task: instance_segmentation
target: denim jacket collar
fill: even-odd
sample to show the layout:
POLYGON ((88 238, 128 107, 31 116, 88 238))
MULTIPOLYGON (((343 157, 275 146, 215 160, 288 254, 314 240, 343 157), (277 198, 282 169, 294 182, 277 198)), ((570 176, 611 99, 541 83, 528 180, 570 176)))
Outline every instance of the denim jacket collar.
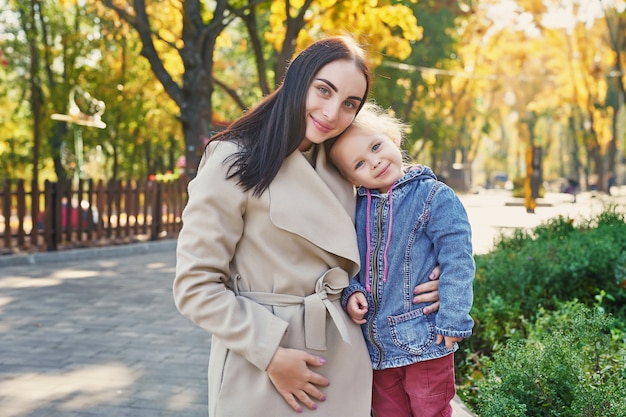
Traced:
MULTIPOLYGON (((421 165, 417 164, 415 165, 408 165, 404 168, 405 174, 397 181, 393 184, 392 189, 396 189, 401 188, 405 184, 412 181, 416 180, 431 179, 438 180, 431 168, 421 165)), ((367 196, 367 190, 365 187, 359 186, 356 190, 358 196, 367 196)), ((377 190, 370 190, 371 196, 380 195, 382 194, 377 190)))

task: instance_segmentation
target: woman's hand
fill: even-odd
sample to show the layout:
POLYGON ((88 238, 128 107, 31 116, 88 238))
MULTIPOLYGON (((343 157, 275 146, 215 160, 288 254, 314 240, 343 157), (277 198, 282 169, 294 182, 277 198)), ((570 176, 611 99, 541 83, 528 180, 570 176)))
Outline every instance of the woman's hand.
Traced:
POLYGON ((440 301, 438 291, 440 272, 440 267, 438 264, 430 274, 429 277, 430 281, 416 286, 413 292, 415 296, 413 299, 414 304, 429 302, 433 303, 423 309, 424 315, 439 311, 440 301))
POLYGON ((323 376, 312 371, 308 366, 322 366, 325 362, 324 358, 310 354, 301 350, 279 347, 273 357, 266 371, 271 381, 276 389, 294 411, 298 412, 302 412, 301 403, 310 409, 315 410, 318 405, 312 400, 325 401, 325 395, 317 386, 324 387, 328 386, 330 381, 323 376))

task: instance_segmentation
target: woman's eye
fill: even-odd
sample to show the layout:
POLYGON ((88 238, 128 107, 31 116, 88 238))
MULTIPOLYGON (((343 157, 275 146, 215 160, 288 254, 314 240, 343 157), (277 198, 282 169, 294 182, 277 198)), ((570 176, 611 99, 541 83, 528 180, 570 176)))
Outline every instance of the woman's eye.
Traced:
POLYGON ((319 92, 324 95, 328 95, 329 94, 329 90, 327 88, 323 86, 319 86, 318 89, 319 92))
POLYGON ((350 101, 346 101, 344 105, 350 109, 354 109, 356 108, 356 104, 355 103, 350 101))

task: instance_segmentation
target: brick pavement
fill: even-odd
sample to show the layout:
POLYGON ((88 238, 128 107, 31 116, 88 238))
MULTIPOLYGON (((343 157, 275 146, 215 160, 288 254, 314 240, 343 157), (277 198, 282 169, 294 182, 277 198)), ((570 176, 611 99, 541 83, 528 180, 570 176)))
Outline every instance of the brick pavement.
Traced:
MULTIPOLYGON (((207 386, 206 373, 210 344, 209 336, 178 313, 173 303, 171 288, 175 264, 174 240, 96 249, 86 249, 0 259, 0 417, 207 417, 207 386)), ((471 415, 457 397, 454 403, 455 417, 467 417, 471 415)))
POLYGON ((103 252, 84 250, 76 260, 76 251, 56 254, 58 263, 50 257, 34 259, 35 264, 0 267, 0 417, 152 417, 169 416, 206 417, 206 372, 209 350, 209 336, 175 311, 171 293, 171 285, 174 272, 174 241, 168 241, 149 246, 129 246, 103 252))
MULTIPOLYGON (((175 265, 174 240, 119 246, 0 257, 0 417, 207 417, 206 373, 210 344, 209 336, 178 313, 173 303, 171 288, 175 265)), ((475 249, 482 253, 491 247, 493 237, 504 229, 533 227, 547 218, 560 214, 589 214, 590 209, 598 213, 608 201, 626 208, 626 189, 619 196, 608 199, 581 195, 577 204, 571 204, 561 195, 552 196, 550 205, 537 210, 537 214, 527 214, 518 207, 505 207, 506 194, 490 193, 463 196, 473 230, 475 249)), ((456 417, 472 416, 457 398, 454 403, 456 417)))

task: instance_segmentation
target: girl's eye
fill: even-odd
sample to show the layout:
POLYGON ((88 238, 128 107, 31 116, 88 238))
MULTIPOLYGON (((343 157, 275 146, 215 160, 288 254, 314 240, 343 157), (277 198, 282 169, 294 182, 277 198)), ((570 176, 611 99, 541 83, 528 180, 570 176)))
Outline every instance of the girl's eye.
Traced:
POLYGON ((380 148, 381 144, 379 143, 378 143, 374 145, 373 144, 372 151, 376 151, 380 148))
POLYGON ((359 167, 363 166, 364 162, 362 161, 360 161, 356 163, 355 168, 356 169, 361 168, 359 167))

